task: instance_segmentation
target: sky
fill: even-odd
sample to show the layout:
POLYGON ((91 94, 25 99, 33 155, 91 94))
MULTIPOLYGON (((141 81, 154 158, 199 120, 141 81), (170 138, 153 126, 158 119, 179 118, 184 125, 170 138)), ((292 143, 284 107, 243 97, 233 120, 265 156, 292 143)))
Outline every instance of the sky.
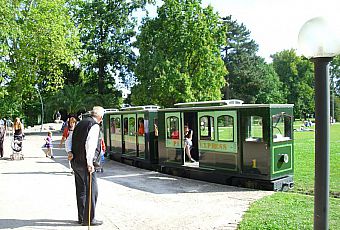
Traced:
POLYGON ((298 49, 297 43, 299 31, 303 24, 310 19, 316 17, 329 15, 334 16, 340 15, 340 0, 202 0, 203 7, 205 7, 209 4, 218 12, 221 17, 232 15, 232 19, 237 21, 240 25, 242 22, 251 33, 250 36, 259 46, 259 50, 258 55, 264 57, 267 62, 271 62, 270 55, 287 49, 298 49))

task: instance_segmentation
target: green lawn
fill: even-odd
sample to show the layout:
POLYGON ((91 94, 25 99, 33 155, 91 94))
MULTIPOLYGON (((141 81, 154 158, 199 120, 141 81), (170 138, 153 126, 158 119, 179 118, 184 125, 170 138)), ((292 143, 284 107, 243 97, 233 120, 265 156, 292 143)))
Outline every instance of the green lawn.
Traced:
MULTIPOLYGON (((313 196, 294 193, 277 192, 274 195, 266 197, 252 204, 250 209, 246 212, 240 225, 239 224, 239 229, 260 230, 294 230, 313 229, 313 218, 314 203, 313 196)), ((330 206, 329 225, 332 230, 340 229, 340 205, 339 198, 330 198, 330 206)))
MULTIPOLYGON (((239 226, 240 230, 247 229, 313 229, 313 217, 314 202, 313 198, 314 180, 314 132, 294 132, 295 170, 294 176, 295 188, 290 192, 286 193, 278 192, 271 196, 262 199, 252 204, 249 210, 248 210, 239 226)), ((330 198, 329 221, 329 225, 332 230, 340 229, 340 123, 331 126, 330 155, 330 198)), ((300 124, 295 124, 294 127, 300 127, 300 124)))
MULTIPOLYGON (((314 182, 314 141, 314 132, 295 132, 294 135, 295 168, 294 176, 295 186, 294 192, 313 194, 314 182)), ((340 198, 340 132, 340 123, 331 126, 330 143, 330 192, 332 197, 336 197, 340 198)))

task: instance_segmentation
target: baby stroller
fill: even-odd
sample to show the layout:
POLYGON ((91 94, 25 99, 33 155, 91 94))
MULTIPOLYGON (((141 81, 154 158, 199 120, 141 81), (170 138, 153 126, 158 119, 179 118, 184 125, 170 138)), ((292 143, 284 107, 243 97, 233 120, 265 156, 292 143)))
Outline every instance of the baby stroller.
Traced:
POLYGON ((99 153, 101 154, 96 153, 94 159, 93 163, 95 170, 95 172, 98 172, 103 173, 104 172, 103 167, 105 161, 105 157, 103 152, 99 153))
POLYGON ((101 139, 100 144, 100 152, 96 151, 94 158, 93 165, 94 163, 95 171, 98 172, 102 173, 104 172, 103 167, 105 160, 105 156, 104 156, 106 148, 105 144, 103 139, 101 139))
POLYGON ((13 160, 24 160, 24 157, 22 151, 22 143, 23 139, 21 134, 20 136, 14 135, 14 139, 12 140, 11 147, 13 151, 11 155, 10 154, 10 159, 13 160))

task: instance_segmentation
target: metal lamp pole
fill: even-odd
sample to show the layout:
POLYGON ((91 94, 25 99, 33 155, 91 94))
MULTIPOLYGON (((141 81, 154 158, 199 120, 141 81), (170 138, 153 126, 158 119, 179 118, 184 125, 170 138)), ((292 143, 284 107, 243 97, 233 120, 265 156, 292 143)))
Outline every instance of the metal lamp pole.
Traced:
POLYGON ((333 59, 328 57, 311 58, 314 63, 315 81, 315 174, 314 197, 314 229, 320 230, 322 229, 326 230, 329 229, 328 221, 329 205, 329 174, 330 170, 329 166, 330 162, 330 105, 329 68, 329 62, 333 59))
POLYGON ((335 24, 340 20, 330 20, 322 17, 318 17, 309 20, 301 27, 298 39, 299 49, 305 57, 309 58, 314 63, 315 85, 315 173, 314 196, 314 230, 329 230, 328 218, 329 214, 329 184, 330 162, 330 92, 329 63, 335 55, 340 54, 340 33, 337 32, 340 25, 335 24))
POLYGON ((332 122, 331 120, 332 124, 335 120, 335 113, 334 108, 335 110, 335 103, 334 105, 335 101, 335 91, 334 82, 334 78, 332 82, 333 83, 332 86, 333 90, 332 88, 332 122))
POLYGON ((41 127, 40 132, 42 132, 43 128, 44 111, 44 107, 42 99, 39 88, 37 86, 35 87, 37 90, 38 94, 40 98, 41 106, 41 127))

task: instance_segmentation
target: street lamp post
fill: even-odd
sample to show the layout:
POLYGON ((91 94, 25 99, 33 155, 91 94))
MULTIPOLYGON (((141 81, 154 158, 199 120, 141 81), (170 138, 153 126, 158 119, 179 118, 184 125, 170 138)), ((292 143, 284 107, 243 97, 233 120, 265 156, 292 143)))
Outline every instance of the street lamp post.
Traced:
POLYGON ((330 122, 334 123, 335 119, 335 113, 334 108, 335 110, 335 103, 334 105, 335 101, 335 89, 334 84, 334 80, 333 78, 332 85, 332 121, 330 122))
POLYGON ((339 30, 339 28, 333 28, 325 18, 319 17, 310 20, 305 23, 300 30, 298 39, 299 49, 303 55, 310 59, 314 63, 315 85, 315 173, 314 196, 314 229, 321 230, 328 230, 329 228, 328 220, 329 200, 329 159, 330 149, 329 145, 330 131, 330 108, 329 63, 333 57, 340 53, 340 48, 339 39, 333 31, 339 30))
POLYGON ((35 86, 35 88, 36 88, 40 99, 41 105, 41 127, 40 132, 42 132, 43 128, 44 111, 44 107, 42 99, 39 88, 37 87, 39 86, 35 86))

